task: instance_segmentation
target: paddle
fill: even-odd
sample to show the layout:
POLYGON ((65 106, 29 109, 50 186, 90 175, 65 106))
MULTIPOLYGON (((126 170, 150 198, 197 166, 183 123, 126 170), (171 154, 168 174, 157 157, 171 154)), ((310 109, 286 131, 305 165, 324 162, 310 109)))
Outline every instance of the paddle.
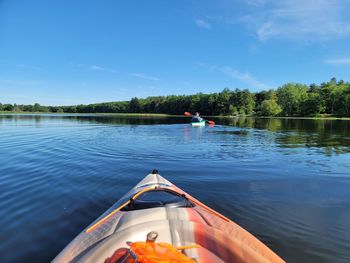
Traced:
MULTIPOLYGON (((205 119, 206 123, 208 123, 210 125, 215 125, 215 122, 214 121, 206 120, 205 119)), ((194 115, 189 112, 184 112, 184 115, 189 116, 193 117, 192 116, 194 115)))

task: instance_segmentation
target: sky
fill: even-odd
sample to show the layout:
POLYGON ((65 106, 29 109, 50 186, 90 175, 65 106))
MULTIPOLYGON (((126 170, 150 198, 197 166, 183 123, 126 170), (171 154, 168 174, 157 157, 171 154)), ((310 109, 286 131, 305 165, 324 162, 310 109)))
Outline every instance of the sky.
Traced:
POLYGON ((133 97, 143 97, 160 95, 205 93, 218 92, 227 87, 231 89, 248 89, 253 92, 278 87, 288 82, 299 82, 307 84, 324 82, 333 77, 350 82, 350 0, 172 0, 124 1, 110 0, 92 1, 64 0, 56 1, 34 0, 0 0, 0 103, 56 105, 68 105, 127 100, 133 97))

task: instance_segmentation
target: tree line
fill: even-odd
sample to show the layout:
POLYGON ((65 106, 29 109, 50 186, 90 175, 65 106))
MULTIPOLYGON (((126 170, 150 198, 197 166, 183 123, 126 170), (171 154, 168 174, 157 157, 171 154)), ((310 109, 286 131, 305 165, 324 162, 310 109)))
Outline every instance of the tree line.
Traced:
POLYGON ((222 92, 208 94, 200 93, 192 95, 183 95, 155 96, 144 98, 133 98, 129 101, 123 101, 100 103, 84 105, 60 106, 43 106, 37 103, 33 105, 0 104, 0 111, 25 112, 79 113, 159 113, 181 115, 186 111, 194 112, 198 111, 203 115, 223 115, 244 116, 249 115, 272 116, 307 116, 330 115, 340 117, 350 117, 350 83, 342 80, 338 81, 334 78, 319 85, 314 84, 308 85, 296 83, 288 83, 276 89, 265 90, 253 93, 246 89, 242 90, 238 89, 232 90, 225 88, 222 92))

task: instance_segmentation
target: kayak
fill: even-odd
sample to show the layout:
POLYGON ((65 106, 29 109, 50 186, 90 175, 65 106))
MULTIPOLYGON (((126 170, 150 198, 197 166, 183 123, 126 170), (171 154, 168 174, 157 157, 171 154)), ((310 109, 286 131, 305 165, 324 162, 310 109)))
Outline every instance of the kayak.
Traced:
POLYGON ((210 120, 205 120, 199 116, 199 113, 196 113, 196 115, 194 115, 189 112, 184 112, 184 115, 187 116, 191 116, 191 125, 194 126, 205 126, 207 122, 211 128, 212 127, 215 125, 215 122, 210 120))
POLYGON ((202 263, 217 262, 267 262, 285 262, 265 245, 251 234, 229 219, 205 205, 180 189, 160 175, 155 169, 127 193, 109 209, 68 244, 64 249, 52 262, 57 263, 66 262, 83 263, 98 262, 105 263, 138 262, 142 263, 157 262, 174 262, 202 263))
POLYGON ((198 122, 191 122, 191 125, 195 127, 205 126, 206 125, 206 121, 204 120, 202 120, 198 122))

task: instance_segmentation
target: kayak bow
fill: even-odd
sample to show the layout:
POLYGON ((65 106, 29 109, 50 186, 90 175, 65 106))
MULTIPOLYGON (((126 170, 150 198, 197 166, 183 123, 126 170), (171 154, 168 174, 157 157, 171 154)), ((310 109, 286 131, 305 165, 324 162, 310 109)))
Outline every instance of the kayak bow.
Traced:
POLYGON ((260 241, 241 227, 224 216, 203 204, 168 181, 156 171, 148 175, 79 235, 53 260, 54 263, 69 262, 99 262, 103 263, 136 262, 146 263, 151 262, 242 262, 277 262, 285 262, 260 241))

